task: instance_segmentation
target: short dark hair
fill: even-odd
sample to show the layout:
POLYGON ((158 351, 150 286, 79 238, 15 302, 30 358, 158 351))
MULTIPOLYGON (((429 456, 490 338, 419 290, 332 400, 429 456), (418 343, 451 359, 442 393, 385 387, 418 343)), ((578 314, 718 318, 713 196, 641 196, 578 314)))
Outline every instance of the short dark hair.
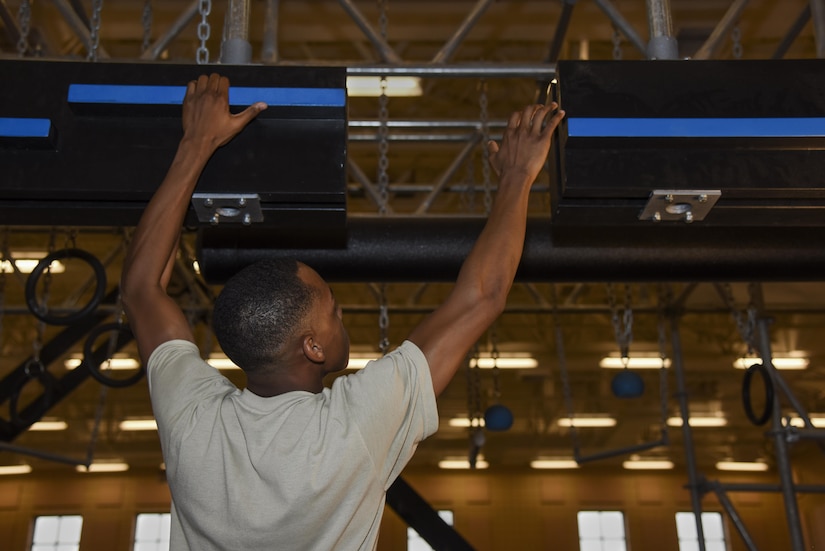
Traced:
POLYGON ((247 372, 256 371, 275 364, 287 340, 301 324, 310 309, 315 293, 298 275, 298 262, 292 259, 262 260, 243 269, 229 279, 215 301, 212 324, 215 335, 225 354, 236 364, 247 372))

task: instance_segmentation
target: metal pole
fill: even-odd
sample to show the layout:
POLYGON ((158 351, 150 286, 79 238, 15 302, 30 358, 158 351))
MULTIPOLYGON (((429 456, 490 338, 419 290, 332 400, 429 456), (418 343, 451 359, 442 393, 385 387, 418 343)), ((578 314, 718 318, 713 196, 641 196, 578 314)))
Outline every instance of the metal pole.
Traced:
POLYGON ((156 60, 167 47, 194 18, 198 11, 200 0, 193 0, 181 14, 173 23, 169 29, 161 36, 141 55, 140 59, 145 60, 156 60))
MULTIPOLYGON (((65 0, 53 0, 54 4, 65 20, 78 38, 80 38, 87 50, 91 51, 92 47, 89 29, 83 23, 81 19, 69 3, 65 0)), ((109 58, 109 55, 102 46, 97 47, 98 58, 105 59, 109 58)))
POLYGON ((351 0, 338 0, 341 5, 377 50, 382 61, 388 63, 401 63, 401 58, 391 47, 381 35, 375 31, 363 15, 357 8, 351 0))
POLYGON ((252 48, 248 38, 249 14, 249 0, 229 0, 225 21, 226 34, 222 44, 221 53, 221 64, 251 64, 252 48))
POLYGON ((553 79, 556 74, 555 65, 545 64, 526 64, 522 65, 499 63, 487 63, 452 65, 419 65, 399 63, 387 64, 351 66, 347 66, 347 75, 354 76, 405 76, 438 77, 472 78, 485 77, 510 78, 532 78, 553 79))
POLYGON ((726 493, 716 482, 713 486, 713 490, 721 504, 727 513, 744 543, 749 551, 758 551, 758 549, 735 508, 728 498, 726 493))
POLYGON ((792 44, 796 39, 811 18, 811 5, 807 4, 802 11, 791 27, 774 53, 771 59, 782 59, 785 55, 792 44))
POLYGON ((825 0, 810 0, 811 13, 813 22, 814 31, 816 42, 816 52, 819 59, 825 58, 825 0))
POLYGON ((693 58, 699 60, 705 60, 711 58, 719 47, 722 41, 729 33, 740 17, 749 0, 735 0, 724 15, 705 42, 694 55, 693 58))
POLYGON ((262 61, 265 63, 275 63, 279 60, 278 41, 279 7, 279 0, 266 0, 266 8, 264 20, 264 29, 262 51, 262 61))
MULTIPOLYGON (((439 179, 435 187, 419 206, 415 213, 418 215, 426 213, 432 205, 432 203, 437 196, 444 188, 463 162, 474 149, 482 138, 481 134, 476 133, 439 179)), ((486 147, 485 143, 482 147, 486 147)))
POLYGON ((706 551, 704 535, 701 519, 702 507, 699 486, 700 479, 697 469, 691 427, 688 421, 690 416, 684 372, 682 349, 679 326, 679 316, 671 313, 671 330, 673 357, 673 364, 677 387, 677 396, 683 421, 682 428, 686 463, 688 472, 692 509, 695 517, 699 551, 706 551))
MULTIPOLYGON (((787 444, 782 430, 780 402, 778 393, 774 393, 772 408, 772 424, 774 439, 775 453, 785 507, 786 517, 791 540, 791 551, 804 551, 804 545, 801 525, 788 452, 787 444)), ((771 377, 771 380, 775 380, 775 369, 772 363, 772 354, 770 342, 769 319, 762 317, 756 322, 759 336, 759 347, 761 359, 771 377)))
POLYGON ((678 59, 678 45, 675 39, 672 35, 672 20, 669 0, 647 0, 650 37, 646 51, 648 59, 662 59, 667 60, 678 59))
MULTIPOLYGON (((350 173, 356 181, 360 183, 361 187, 376 206, 381 204, 380 194, 374 185, 362 170, 358 164, 354 161, 352 157, 348 157, 347 162, 350 173)), ((393 210, 390 205, 386 205, 386 214, 393 214, 393 210)))
POLYGON ((647 45, 645 42, 632 26, 621 14, 615 6, 608 0, 595 0, 596 3, 608 17, 620 32, 632 42, 641 53, 647 54, 647 45))
POLYGON ((495 0, 479 0, 470 13, 453 35, 433 58, 431 62, 441 64, 446 63, 452 56, 457 48, 478 20, 495 0))

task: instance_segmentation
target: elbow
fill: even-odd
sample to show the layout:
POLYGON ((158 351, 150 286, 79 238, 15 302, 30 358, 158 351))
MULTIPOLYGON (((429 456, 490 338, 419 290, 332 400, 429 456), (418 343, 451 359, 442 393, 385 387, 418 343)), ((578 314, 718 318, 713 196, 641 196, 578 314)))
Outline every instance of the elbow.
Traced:
POLYGON ((491 323, 502 314, 506 306, 511 284, 503 281, 486 284, 477 288, 475 296, 470 299, 475 306, 489 319, 491 323))

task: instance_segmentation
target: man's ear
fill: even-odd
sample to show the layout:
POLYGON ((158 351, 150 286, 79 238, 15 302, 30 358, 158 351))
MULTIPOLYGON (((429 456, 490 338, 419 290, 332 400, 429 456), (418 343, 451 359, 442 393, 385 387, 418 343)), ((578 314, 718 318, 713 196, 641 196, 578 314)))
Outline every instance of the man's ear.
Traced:
POLYGON ((315 339, 313 335, 306 335, 303 339, 302 343, 303 353, 308 360, 314 363, 323 363, 325 360, 325 353, 322 345, 315 339))

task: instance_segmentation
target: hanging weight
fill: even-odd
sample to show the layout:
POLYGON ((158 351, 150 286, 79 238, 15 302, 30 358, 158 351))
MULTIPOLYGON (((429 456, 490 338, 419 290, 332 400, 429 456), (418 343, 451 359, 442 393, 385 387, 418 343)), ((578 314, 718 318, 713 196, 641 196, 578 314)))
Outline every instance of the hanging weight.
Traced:
POLYGON ((53 252, 40 260, 27 279, 25 294, 28 307, 32 314, 43 322, 54 325, 69 325, 78 321, 94 311, 102 300, 106 287, 106 276, 105 269, 100 261, 92 254, 84 250, 73 248, 68 248, 53 252), (54 261, 68 258, 77 258, 87 263, 94 271, 96 283, 95 291, 89 302, 82 308, 69 314, 60 316, 48 313, 48 308, 40 305, 37 298, 37 286, 39 278, 54 261))

